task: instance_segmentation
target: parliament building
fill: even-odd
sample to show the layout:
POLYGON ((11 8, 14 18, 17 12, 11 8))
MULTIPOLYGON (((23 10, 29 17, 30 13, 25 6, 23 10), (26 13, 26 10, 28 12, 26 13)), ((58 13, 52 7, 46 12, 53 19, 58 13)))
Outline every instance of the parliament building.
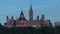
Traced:
POLYGON ((45 20, 45 18, 44 14, 41 15, 41 19, 40 20, 38 15, 35 21, 33 18, 33 12, 32 5, 30 5, 29 14, 29 20, 26 19, 24 15, 23 11, 21 11, 19 18, 18 17, 15 21, 13 15, 10 20, 8 16, 6 18, 6 23, 3 25, 8 28, 15 27, 40 27, 45 26, 49 27, 52 26, 52 23, 50 23, 50 20, 45 20))

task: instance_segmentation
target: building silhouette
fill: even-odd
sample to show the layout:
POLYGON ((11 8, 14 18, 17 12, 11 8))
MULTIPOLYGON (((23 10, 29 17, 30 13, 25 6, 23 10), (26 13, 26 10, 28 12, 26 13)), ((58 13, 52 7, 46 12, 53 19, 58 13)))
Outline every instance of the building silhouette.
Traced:
POLYGON ((33 18, 33 12, 32 5, 30 5, 29 14, 29 20, 26 19, 24 15, 23 10, 21 11, 20 16, 18 19, 14 20, 14 19, 13 15, 10 20, 8 16, 7 15, 6 20, 5 27, 11 28, 12 27, 36 27, 47 26, 47 27, 51 26, 49 21, 44 19, 46 18, 45 17, 43 13, 40 20, 38 15, 35 21, 33 18))
POLYGON ((60 21, 56 21, 55 23, 54 21, 54 26, 57 27, 59 26, 60 28, 60 21))

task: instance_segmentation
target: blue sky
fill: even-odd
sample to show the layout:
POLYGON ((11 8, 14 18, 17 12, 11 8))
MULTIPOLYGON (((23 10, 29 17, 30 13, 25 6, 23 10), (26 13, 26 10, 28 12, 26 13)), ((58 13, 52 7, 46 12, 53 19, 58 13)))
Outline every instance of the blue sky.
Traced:
POLYGON ((32 4, 34 15, 34 19, 36 19, 36 17, 38 14, 41 19, 41 15, 44 14, 45 15, 45 19, 50 19, 53 24, 55 21, 60 21, 60 0, 0 0, 0 21, 3 25, 6 21, 6 16, 8 15, 10 19, 12 15, 13 17, 14 15, 14 19, 17 19, 19 16, 22 9, 24 13, 26 18, 29 19, 29 14, 28 16, 30 4, 32 4))

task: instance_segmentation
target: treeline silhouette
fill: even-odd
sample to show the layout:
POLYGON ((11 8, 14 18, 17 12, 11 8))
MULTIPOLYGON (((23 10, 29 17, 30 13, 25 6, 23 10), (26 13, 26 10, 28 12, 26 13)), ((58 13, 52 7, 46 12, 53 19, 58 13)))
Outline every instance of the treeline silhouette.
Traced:
POLYGON ((14 28, 16 27, 11 28, 7 28, 3 26, 0 24, 0 34, 60 34, 60 27, 58 27, 58 26, 54 28, 52 27, 44 27, 38 28, 30 27, 26 27, 14 28))

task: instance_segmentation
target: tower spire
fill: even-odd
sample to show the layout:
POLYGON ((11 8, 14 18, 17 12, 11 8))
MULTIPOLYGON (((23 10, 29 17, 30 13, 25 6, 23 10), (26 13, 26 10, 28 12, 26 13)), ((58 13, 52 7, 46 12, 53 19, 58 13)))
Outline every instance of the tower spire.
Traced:
POLYGON ((30 4, 30 10, 32 10, 32 4, 30 4))
POLYGON ((32 4, 30 4, 29 15, 29 20, 33 20, 33 13, 32 4))

